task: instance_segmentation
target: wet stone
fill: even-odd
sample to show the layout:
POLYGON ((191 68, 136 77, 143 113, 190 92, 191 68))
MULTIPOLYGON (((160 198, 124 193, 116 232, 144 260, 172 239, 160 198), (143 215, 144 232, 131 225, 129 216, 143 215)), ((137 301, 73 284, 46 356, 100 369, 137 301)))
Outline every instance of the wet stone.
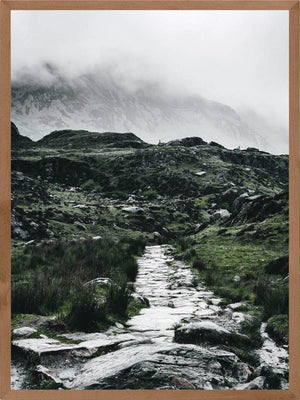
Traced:
MULTIPOLYGON (((147 300, 148 308, 142 308, 138 315, 132 317, 123 325, 118 323, 102 333, 91 333, 77 332, 62 334, 62 339, 74 340, 73 344, 45 337, 34 339, 24 337, 14 341, 12 345, 25 353, 29 352, 39 355, 40 361, 39 373, 53 380, 64 389, 142 389, 173 390, 206 390, 221 389, 252 390, 261 389, 275 381, 279 376, 279 387, 286 389, 288 385, 288 356, 287 349, 277 346, 269 337, 263 324, 261 332, 264 342, 262 347, 255 351, 261 365, 254 371, 250 365, 241 361, 237 355, 230 351, 222 349, 221 345, 228 349, 228 344, 234 344, 241 349, 247 342, 247 336, 237 333, 241 323, 248 315, 239 311, 242 303, 230 304, 225 313, 219 305, 221 300, 201 283, 194 287, 194 276, 190 267, 172 257, 169 245, 147 246, 144 255, 138 259, 138 272, 136 280, 133 284, 135 290, 134 298, 143 302, 147 300), (254 372, 262 376, 251 381, 254 372), (269 367, 274 371, 273 375, 269 373, 269 367)), ((27 372, 13 363, 12 368, 12 388, 21 389, 27 372)), ((109 286, 115 283, 105 278, 99 278, 86 284, 109 286)))

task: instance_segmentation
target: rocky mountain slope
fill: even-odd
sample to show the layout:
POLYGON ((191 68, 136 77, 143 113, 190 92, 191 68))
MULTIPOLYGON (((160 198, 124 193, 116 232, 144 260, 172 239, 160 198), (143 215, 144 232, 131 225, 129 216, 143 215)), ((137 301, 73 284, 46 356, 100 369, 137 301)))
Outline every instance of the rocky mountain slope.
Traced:
MULTIPOLYGON (((98 362, 109 363, 109 352, 117 347, 120 358, 127 354, 120 342, 132 334, 128 352, 134 357, 136 344, 148 339, 140 360, 114 375, 106 377, 97 370, 103 383, 89 388, 115 388, 130 379, 133 388, 144 388, 147 371, 153 371, 152 388, 208 388, 208 383, 180 376, 174 365, 158 376, 154 366, 164 359, 190 363, 189 354, 203 358, 203 350, 212 364, 216 362, 209 350, 213 342, 221 353, 228 352, 228 364, 244 363, 245 376, 229 370, 223 377, 222 367, 215 373, 219 381, 210 380, 211 388, 252 388, 284 388, 287 384, 287 369, 276 371, 275 363, 286 362, 288 332, 288 155, 276 156, 253 148, 230 150, 215 142, 208 143, 199 137, 191 137, 151 146, 131 133, 103 133, 65 130, 53 132, 37 142, 15 141, 15 128, 12 124, 12 139, 16 145, 12 146, 12 270, 13 328, 26 327, 36 329, 25 342, 15 344, 14 352, 38 352, 36 345, 43 335, 60 343, 58 351, 63 353, 67 342, 71 357, 82 357, 87 367, 98 362), (140 290, 138 300, 130 289, 139 269, 134 261, 134 255, 141 255, 144 244, 154 246, 154 257, 162 244, 171 244, 172 260, 155 259, 146 261, 146 265, 159 265, 159 271, 166 271, 159 279, 167 286, 168 298, 176 297, 173 303, 159 303, 149 295, 151 307, 158 306, 157 312, 166 312, 171 319, 182 310, 183 316, 178 325, 166 328, 167 343, 154 351, 150 343, 160 341, 160 334, 137 334, 131 326, 137 313, 138 320, 149 313, 140 309, 149 305, 147 288, 140 290), (102 352, 97 348, 86 350, 87 337, 60 336, 76 330, 104 330, 120 321, 123 325, 110 328, 121 338, 116 346, 113 332, 108 330, 98 343, 106 343, 102 352), (193 292, 194 297, 204 296, 203 311, 187 312, 190 299, 182 297, 186 290, 193 292), (83 309, 78 293, 88 296, 89 311, 83 309), (269 354, 272 360, 262 366, 257 354, 269 354), (92 324, 79 328, 81 311, 92 324), (218 343, 218 326, 225 324, 231 334, 222 332, 218 343), (216 325, 203 328, 202 322, 209 317, 216 325), (135 371, 139 371, 141 379, 136 382, 135 371), (30 305, 23 300, 32 297, 30 305), (209 351, 198 349, 201 344, 209 351), (87 282, 97 282, 87 287, 87 282)), ((56 364, 41 357, 39 361, 47 363, 22 383, 26 386, 40 388, 50 385, 68 387, 64 377, 58 384, 50 373, 56 364)), ((154 286, 157 279, 157 270, 143 272, 151 275, 154 286)), ((70 372, 76 376, 79 364, 75 360, 70 372)), ((17 357, 15 367, 20 369, 19 377, 24 373, 17 357)), ((42 346, 53 346, 50 342, 42 342, 42 346)))
POLYGON ((130 85, 106 71, 98 71, 73 78, 66 76, 53 65, 45 64, 42 73, 47 75, 46 83, 41 83, 35 73, 27 72, 12 83, 12 118, 26 136, 37 139, 56 129, 87 129, 93 131, 137 132, 142 139, 151 143, 189 136, 200 136, 207 140, 217 136, 219 142, 229 147, 239 146, 243 147, 252 146, 263 149, 273 144, 267 144, 263 135, 260 131, 250 125, 233 109, 226 105, 197 96, 176 96, 156 83, 147 83, 139 82, 134 85, 130 85))

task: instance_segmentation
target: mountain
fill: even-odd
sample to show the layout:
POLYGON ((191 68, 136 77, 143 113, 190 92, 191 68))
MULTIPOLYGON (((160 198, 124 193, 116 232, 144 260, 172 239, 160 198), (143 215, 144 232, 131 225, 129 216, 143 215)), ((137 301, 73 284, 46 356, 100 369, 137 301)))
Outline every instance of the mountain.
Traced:
POLYGON ((229 148, 242 147, 257 147, 261 149, 270 150, 270 145, 262 134, 252 127, 232 108, 227 105, 193 95, 177 95, 158 83, 138 82, 132 84, 108 71, 99 70, 75 77, 67 76, 52 65, 45 64, 40 75, 29 71, 20 76, 12 82, 12 101, 11 108, 12 118, 20 128, 22 132, 33 139, 39 139, 49 132, 56 130, 65 130, 74 129, 107 132, 134 132, 145 141, 151 143, 164 142, 189 136, 199 136, 208 141, 213 140, 229 148), (40 79, 41 74, 47 78, 40 79))
POLYGON ((31 147, 34 143, 30 138, 21 135, 16 125, 12 122, 11 123, 11 146, 14 147, 31 147))

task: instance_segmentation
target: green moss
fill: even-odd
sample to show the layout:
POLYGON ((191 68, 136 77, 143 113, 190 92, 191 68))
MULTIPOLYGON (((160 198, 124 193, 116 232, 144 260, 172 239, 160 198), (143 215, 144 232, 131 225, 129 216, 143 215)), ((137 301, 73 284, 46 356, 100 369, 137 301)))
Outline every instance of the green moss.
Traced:
POLYGON ((22 314, 12 314, 11 319, 11 328, 12 330, 30 323, 31 322, 37 319, 37 316, 33 314, 24 314, 20 313, 22 314))
POLYGON ((41 382, 40 387, 41 390, 54 390, 59 388, 60 386, 61 388, 61 384, 59 384, 50 379, 46 379, 41 382))

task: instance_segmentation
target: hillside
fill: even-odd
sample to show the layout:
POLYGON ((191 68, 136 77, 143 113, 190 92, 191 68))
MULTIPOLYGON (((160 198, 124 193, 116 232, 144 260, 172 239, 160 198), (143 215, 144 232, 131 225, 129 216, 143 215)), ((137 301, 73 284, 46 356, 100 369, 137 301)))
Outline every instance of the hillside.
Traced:
MULTIPOLYGON (((196 330, 213 313, 213 322, 236 331, 230 341, 217 343, 217 352, 230 351, 230 363, 242 363, 246 373, 246 379, 229 374, 225 381, 223 374, 217 384, 212 378, 212 388, 231 388, 259 376, 264 383, 260 388, 280 388, 287 384, 287 372, 261 366, 257 351, 264 352, 262 332, 268 332, 280 347, 278 353, 286 351, 288 336, 288 155, 273 155, 253 148, 230 150, 215 142, 207 142, 199 137, 189 137, 155 145, 147 144, 132 133, 102 133, 83 131, 64 130, 53 132, 36 142, 31 142, 31 147, 21 145, 12 147, 12 271, 13 327, 31 325, 40 333, 56 340, 58 333, 70 335, 70 331, 102 331, 115 324, 122 323, 123 328, 114 328, 108 343, 131 331, 130 324, 147 314, 140 309, 149 306, 149 300, 139 298, 129 290, 136 279, 144 284, 151 281, 147 296, 152 300, 156 285, 163 284, 157 291, 164 293, 166 279, 171 296, 176 289, 176 297, 160 307, 172 314, 183 293, 193 293, 193 298, 203 292, 209 297, 203 311, 173 321, 174 340, 182 353, 190 343, 200 344, 184 325, 189 322, 196 330), (86 283, 100 278, 95 294, 86 291, 86 283), (105 306, 94 305, 94 296, 105 299, 105 306), (145 245, 149 246, 138 267, 136 257, 140 260, 145 245), (87 311, 82 309, 86 295, 90 305, 87 311), (63 316, 53 324, 49 318, 63 316), (137 275, 142 265, 144 276, 137 275), (78 315, 84 315, 85 327, 78 315), (44 327, 41 317, 49 322, 44 327)), ((153 380, 146 381, 148 353, 140 353, 142 365, 140 375, 133 373, 140 364, 116 374, 110 379, 93 383, 95 378, 88 367, 82 371, 89 381, 82 383, 73 370, 73 384, 87 388, 140 388, 165 387, 169 383, 176 364, 160 374, 156 381, 157 361, 153 365, 153 380), (137 383, 136 376, 144 377, 137 383)), ((129 359, 120 344, 120 365, 129 359)), ((80 355, 82 362, 94 363, 94 356, 80 355)), ((194 388, 204 388, 204 384, 190 378, 194 388)), ((49 368, 56 368, 59 363, 49 360, 49 368)), ((157 314, 158 321, 166 321, 164 314, 157 314)), ((183 389, 183 382, 170 385, 183 389)), ((34 381, 35 388, 44 388, 42 384, 34 381)), ((206 338, 205 346, 216 345, 206 338)), ((139 344, 146 338, 138 337, 139 344)))
POLYGON ((11 123, 11 145, 14 149, 14 147, 21 148, 31 147, 34 146, 34 142, 29 138, 25 136, 21 135, 16 125, 12 122, 11 123))
POLYGON ((62 130, 60 131, 55 131, 43 137, 43 138, 36 142, 36 145, 40 147, 48 147, 60 149, 66 149, 70 148, 75 149, 92 149, 104 147, 127 148, 140 148, 146 145, 142 140, 132 133, 97 132, 66 130, 62 130))

